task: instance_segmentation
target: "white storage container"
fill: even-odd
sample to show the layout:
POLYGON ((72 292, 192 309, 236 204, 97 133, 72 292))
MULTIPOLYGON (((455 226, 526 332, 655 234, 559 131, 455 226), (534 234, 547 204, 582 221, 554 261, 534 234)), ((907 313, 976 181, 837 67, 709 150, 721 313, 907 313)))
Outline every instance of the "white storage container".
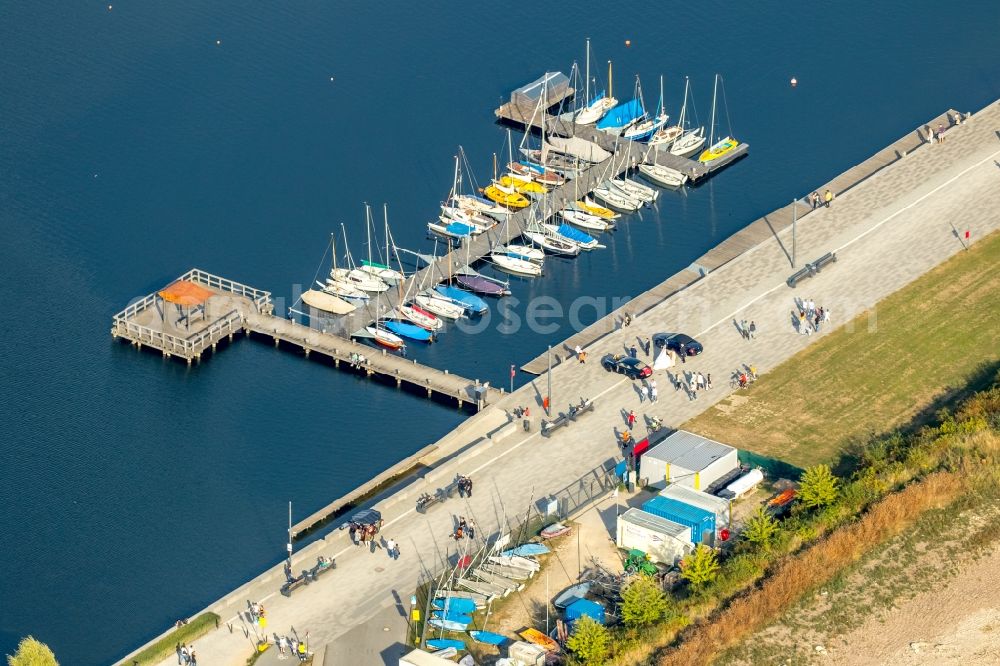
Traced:
POLYGON ((739 464, 736 448, 681 430, 672 433, 641 455, 639 469, 640 477, 647 479, 650 486, 660 490, 673 483, 687 486, 697 490, 705 489, 715 481, 737 468, 739 464))
POLYGON ((764 477, 760 469, 756 468, 729 484, 721 493, 726 497, 734 499, 742 496, 752 491, 757 485, 763 481, 764 477))
POLYGON ((633 508, 618 516, 617 527, 617 545, 626 550, 635 548, 647 553, 651 561, 674 565, 693 549, 690 527, 685 526, 638 509, 633 508))

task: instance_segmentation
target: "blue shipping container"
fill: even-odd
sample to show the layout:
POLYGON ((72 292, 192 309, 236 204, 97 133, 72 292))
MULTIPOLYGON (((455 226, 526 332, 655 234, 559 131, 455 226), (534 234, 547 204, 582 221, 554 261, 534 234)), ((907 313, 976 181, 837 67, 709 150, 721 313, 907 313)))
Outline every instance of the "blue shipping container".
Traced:
POLYGON ((716 517, 714 513, 672 498, 658 496, 651 499, 642 505, 642 510, 652 514, 691 528, 692 539, 695 544, 702 543, 704 535, 708 535, 710 539, 714 538, 716 526, 716 517))

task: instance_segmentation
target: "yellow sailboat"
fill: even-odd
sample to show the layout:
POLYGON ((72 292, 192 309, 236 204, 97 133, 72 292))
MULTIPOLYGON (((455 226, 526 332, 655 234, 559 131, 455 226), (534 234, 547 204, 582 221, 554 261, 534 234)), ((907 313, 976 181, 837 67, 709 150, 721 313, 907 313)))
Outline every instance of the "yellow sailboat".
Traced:
POLYGON ((620 215, 609 209, 598 205, 588 198, 575 203, 580 207, 586 210, 585 211, 607 220, 613 220, 618 219, 620 215))
POLYGON ((513 177, 509 175, 504 175, 499 180, 500 184, 509 188, 513 188, 518 192, 524 194, 528 193, 545 194, 549 191, 546 187, 530 179, 526 180, 513 177))
POLYGON ((523 195, 511 188, 495 183, 483 189, 483 194, 491 200, 503 206, 514 209, 521 209, 530 206, 530 201, 523 195))
POLYGON ((725 137, 702 152, 698 159, 701 162, 707 162, 721 157, 735 149, 740 144, 737 140, 731 137, 725 137))
POLYGON ((719 158, 734 150, 739 146, 739 142, 731 136, 727 136, 719 141, 714 141, 714 136, 717 94, 720 76, 716 74, 713 95, 711 131, 713 136, 713 140, 710 140, 710 146, 700 154, 698 160, 701 162, 708 162, 719 158))

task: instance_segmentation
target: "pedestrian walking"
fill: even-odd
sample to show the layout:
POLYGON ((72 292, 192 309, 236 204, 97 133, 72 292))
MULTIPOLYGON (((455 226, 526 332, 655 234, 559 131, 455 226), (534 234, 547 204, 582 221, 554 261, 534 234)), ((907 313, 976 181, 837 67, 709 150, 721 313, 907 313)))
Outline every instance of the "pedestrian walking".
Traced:
POLYGON ((820 202, 820 197, 818 191, 814 191, 810 196, 810 202, 813 209, 815 209, 819 206, 820 202))
POLYGON ((834 197, 833 193, 828 189, 827 189, 824 194, 825 205, 828 209, 834 197))
POLYGON ((641 384, 639 388, 640 405, 642 404, 649 395, 649 389, 645 384, 641 384))
POLYGON ((189 648, 189 652, 190 666, 197 666, 197 660, 195 648, 192 644, 189 648))
POLYGON ((816 306, 814 300, 810 298, 808 301, 808 311, 810 316, 814 315, 816 311, 816 306))
POLYGON ((744 339, 749 340, 749 328, 748 324, 746 320, 741 320, 740 325, 740 329, 741 335, 744 339))
POLYGON ((386 539, 385 543, 385 547, 387 554, 390 559, 396 559, 395 554, 396 542, 391 539, 386 539))
POLYGON ((631 429, 633 428, 637 418, 634 410, 630 410, 628 414, 627 419, 628 428, 631 429))
POLYGON ((626 312, 623 317, 622 324, 623 327, 629 327, 632 321, 632 318, 630 314, 626 312))
POLYGON ((585 353, 580 345, 577 345, 574 351, 580 363, 585 363, 586 354, 585 353))
POLYGON ((636 345, 631 345, 628 352, 631 358, 636 359, 637 357, 637 350, 635 346, 636 345))
POLYGON ((756 335, 757 328, 754 321, 752 319, 749 326, 749 335, 750 339, 754 339, 756 335))
POLYGON ((647 357, 651 356, 652 346, 651 339, 647 336, 643 344, 645 353, 647 357))
POLYGON ((300 662, 304 662, 307 658, 306 649, 306 645, 303 641, 298 644, 297 652, 300 662))
POLYGON ((279 650, 279 654, 283 656, 288 646, 288 641, 286 636, 280 636, 277 642, 277 645, 279 650))
POLYGON ((686 364, 686 357, 687 355, 686 344, 682 344, 679 349, 679 356, 681 357, 682 363, 686 364))
POLYGON ((658 400, 658 389, 654 384, 650 389, 650 399, 651 403, 656 403, 658 400))
POLYGON ((466 480, 466 496, 471 499, 472 496, 473 482, 471 478, 466 477, 465 482, 466 480))
POLYGON ((750 378, 751 376, 752 380, 756 381, 758 377, 757 372, 756 366, 752 363, 749 367, 750 378))
POLYGON ((180 643, 177 643, 175 647, 176 654, 178 662, 178 665, 182 665, 184 662, 184 651, 182 651, 182 647, 180 643))
POLYGON ((945 130, 943 124, 939 124, 937 130, 937 143, 944 143, 944 134, 945 130))
POLYGON ((712 389, 712 385, 711 374, 707 374, 706 377, 706 389, 712 389))
MULTIPOLYGON (((473 519, 469 518, 466 524, 466 529, 468 537, 471 540, 475 538, 476 525, 473 519)), ((398 554, 398 547, 397 552, 398 554)))
POLYGON ((703 391, 706 387, 706 379, 704 375, 700 372, 698 372, 698 380, 699 388, 703 391))
POLYGON ((824 308, 823 313, 823 321, 828 323, 831 319, 830 311, 829 308, 824 308))

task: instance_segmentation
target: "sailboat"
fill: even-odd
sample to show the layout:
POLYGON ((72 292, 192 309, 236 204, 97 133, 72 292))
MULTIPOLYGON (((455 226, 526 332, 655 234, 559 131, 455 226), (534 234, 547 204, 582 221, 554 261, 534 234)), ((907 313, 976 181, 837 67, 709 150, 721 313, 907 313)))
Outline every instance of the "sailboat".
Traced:
MULTIPOLYGON (((349 284, 336 280, 331 277, 324 282, 316 281, 316 285, 325 293, 335 297, 350 301, 367 302, 370 298, 369 294, 349 284)), ((336 260, 335 236, 331 232, 331 242, 332 258, 331 275, 338 271, 336 260)))
POLYGON ((656 164, 641 164, 638 168, 641 175, 651 182, 664 187, 673 188, 682 186, 688 180, 688 176, 680 171, 656 164))
POLYGON ((569 256, 575 256, 579 254, 580 250, 579 246, 570 242, 566 239, 550 233, 545 229, 537 225, 532 225, 527 228, 523 235, 544 250, 554 254, 569 256))
POLYGON ((649 139, 660 129, 666 124, 668 117, 664 112, 662 92, 662 87, 659 106, 660 108, 660 114, 653 118, 647 118, 644 103, 642 92, 641 83, 638 76, 636 78, 636 86, 637 96, 644 113, 623 131, 623 138, 635 141, 644 141, 649 139))
POLYGON ((532 179, 530 176, 526 178, 515 175, 504 175, 499 180, 500 184, 506 187, 512 187, 518 192, 529 196, 538 195, 543 195, 549 192, 548 188, 532 179))
POLYGON ((638 211, 642 204, 642 202, 632 197, 617 189, 606 184, 596 188, 592 193, 594 197, 611 208, 626 213, 638 211))
POLYGON ((669 127, 665 124, 668 119, 664 105, 664 98, 663 77, 661 74, 660 79, 660 112, 659 117, 663 118, 664 122, 663 126, 654 133, 648 140, 649 145, 662 145, 669 146, 672 142, 683 134, 684 130, 680 123, 669 127))
POLYGON ((611 134, 619 135, 637 121, 645 116, 645 112, 641 100, 636 97, 624 103, 611 108, 601 120, 597 122, 596 128, 611 134))
POLYGON ((415 307, 419 307, 437 316, 452 320, 456 320, 464 316, 465 312, 465 308, 431 291, 414 296, 415 307))
POLYGON ((598 216, 575 208, 566 207, 557 214, 568 223, 585 230, 603 232, 611 228, 611 224, 598 216))
POLYGON ((542 266, 530 260, 501 252, 494 252, 490 254, 490 260, 495 264, 498 269, 511 274, 528 277, 536 277, 542 275, 542 266))
MULTIPOLYGON (((354 268, 331 268, 330 278, 335 281, 343 283, 366 292, 375 293, 381 293, 389 290, 389 285, 376 276, 361 270, 354 268)), ((346 255, 349 265, 353 263, 351 260, 350 250, 347 250, 346 255)), ((346 231, 342 223, 342 230, 344 234, 345 245, 347 244, 346 231)))
POLYGON ((473 294, 457 287, 449 285, 439 285, 433 290, 449 301, 464 308, 468 312, 474 314, 480 314, 484 313, 488 310, 488 306, 484 300, 473 294))
POLYGON ((714 139, 715 121, 716 111, 717 93, 720 76, 716 73, 713 97, 712 122, 710 132, 709 148, 702 152, 698 159, 701 162, 708 162, 719 158, 736 149, 739 143, 736 139, 728 135, 715 143, 714 139))
MULTIPOLYGON (((390 285, 394 285, 403 281, 405 277, 400 271, 390 268, 386 263, 374 262, 371 253, 371 228, 374 223, 371 214, 370 207, 366 202, 366 225, 368 229, 368 240, 369 256, 367 260, 362 260, 362 265, 357 269, 375 276, 390 285)), ((384 204, 385 233, 386 237, 386 250, 388 254, 390 245, 387 215, 387 204, 384 204)))
POLYGON ((591 250, 606 247, 599 243, 596 239, 585 233, 565 223, 558 225, 550 224, 543 224, 542 227, 551 235, 577 246, 582 250, 591 250))
POLYGON ((405 344, 401 337, 390 331, 383 328, 376 324, 365 327, 366 331, 374 338, 375 342, 381 346, 394 350, 399 350, 404 348, 405 344))
MULTIPOLYGON (((612 108, 616 105, 617 101, 610 93, 606 95, 604 89, 597 92, 591 99, 590 90, 590 42, 589 37, 586 41, 586 75, 585 96, 586 106, 579 111, 574 119, 575 124, 587 125, 597 122, 612 108)), ((608 60, 608 90, 612 91, 612 63, 608 60)))
POLYGON ((508 187, 501 184, 494 183, 484 188, 483 192, 489 199, 501 205, 511 209, 522 209, 531 205, 530 200, 522 194, 518 192, 512 187, 508 187))
POLYGON ((507 243, 503 248, 503 252, 511 256, 527 260, 539 264, 544 263, 544 251, 529 245, 507 243))
POLYGON ((646 203, 652 203, 659 195, 658 191, 624 177, 609 179, 606 183, 628 196, 634 199, 638 199, 646 203))
POLYGON ((410 322, 391 320, 385 320, 382 325, 397 336, 423 342, 432 342, 434 338, 432 332, 425 328, 410 322))
POLYGON ((608 208, 599 205, 588 195, 581 200, 576 202, 576 205, 588 212, 598 216, 606 220, 617 220, 621 215, 608 208))
POLYGON ((685 88, 684 99, 678 125, 684 129, 684 133, 670 144, 670 152, 675 155, 683 157, 688 157, 701 149, 705 142, 704 131, 704 127, 699 127, 695 129, 689 129, 688 125, 687 108, 690 86, 689 78, 685 76, 685 88))

